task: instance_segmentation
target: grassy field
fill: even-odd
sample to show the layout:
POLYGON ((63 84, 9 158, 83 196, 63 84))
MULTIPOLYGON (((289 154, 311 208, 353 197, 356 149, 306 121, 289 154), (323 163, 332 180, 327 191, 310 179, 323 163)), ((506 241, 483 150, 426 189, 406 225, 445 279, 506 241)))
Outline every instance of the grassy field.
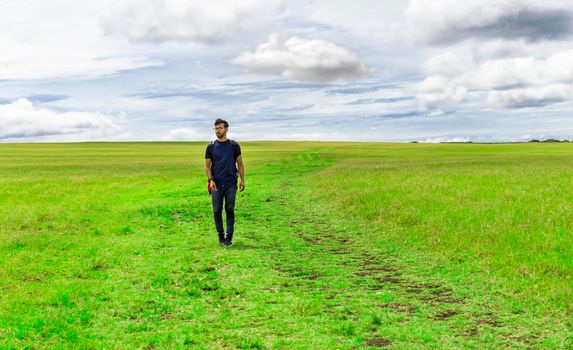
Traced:
POLYGON ((203 169, 204 143, 134 143, 0 144, 0 349, 38 348, 116 349, 350 349, 367 348, 424 349, 573 348, 573 144, 431 144, 244 142, 242 146, 245 163, 247 190, 237 196, 235 246, 224 248, 217 243, 203 169))

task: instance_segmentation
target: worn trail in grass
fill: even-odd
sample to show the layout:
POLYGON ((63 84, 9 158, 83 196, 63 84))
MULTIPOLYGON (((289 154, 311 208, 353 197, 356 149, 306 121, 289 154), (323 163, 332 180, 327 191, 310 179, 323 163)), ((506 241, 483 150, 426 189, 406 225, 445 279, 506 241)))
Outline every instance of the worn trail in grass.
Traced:
MULTIPOLYGON (((339 323, 338 343, 342 348, 358 346, 412 348, 436 347, 441 348, 560 348, 570 346, 571 323, 560 313, 548 315, 545 308, 526 303, 507 294, 503 287, 489 282, 487 276, 473 266, 446 263, 434 254, 408 248, 403 243, 384 236, 379 227, 351 219, 342 212, 331 212, 317 204, 317 197, 312 195, 321 188, 312 189, 313 182, 305 178, 284 182, 277 201, 295 235, 285 239, 289 244, 280 242, 277 246, 286 247, 286 252, 280 249, 275 253, 276 269, 294 280, 299 295, 307 295, 299 307, 306 316, 317 315, 339 323), (301 196, 300 189, 311 185, 305 196, 301 196), (296 259, 289 259, 293 251, 302 252, 296 259)), ((321 172, 314 177, 320 178, 321 172)))
POLYGON ((0 347, 5 348, 222 348, 346 349, 357 348, 564 348, 571 347, 571 321, 562 309, 532 302, 474 261, 461 262, 397 238, 391 231, 396 225, 407 226, 407 222, 373 223, 352 211, 338 208, 335 194, 325 198, 324 176, 341 164, 341 150, 349 149, 339 144, 305 143, 244 143, 248 190, 238 196, 236 244, 228 249, 217 244, 202 174, 202 144, 146 144, 2 145, 0 173, 2 181, 0 269, 0 347))

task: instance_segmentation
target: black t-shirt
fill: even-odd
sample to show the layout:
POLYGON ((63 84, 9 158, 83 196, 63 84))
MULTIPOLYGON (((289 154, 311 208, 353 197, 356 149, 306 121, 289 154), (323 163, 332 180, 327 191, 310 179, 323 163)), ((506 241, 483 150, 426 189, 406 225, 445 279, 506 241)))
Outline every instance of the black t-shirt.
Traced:
POLYGON ((216 140, 212 142, 207 146, 206 151, 205 158, 213 160, 212 161, 211 169, 213 178, 217 186, 222 184, 231 185, 237 184, 238 171, 236 165, 236 158, 241 155, 241 149, 239 143, 229 139, 224 142, 220 142, 216 140))

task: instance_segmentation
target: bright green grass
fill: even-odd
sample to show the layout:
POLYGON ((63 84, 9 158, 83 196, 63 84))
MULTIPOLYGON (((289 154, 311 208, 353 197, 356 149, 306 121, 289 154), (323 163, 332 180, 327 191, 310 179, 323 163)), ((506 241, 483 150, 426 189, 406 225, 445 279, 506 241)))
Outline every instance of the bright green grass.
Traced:
POLYGON ((337 165, 322 172, 316 180, 319 187, 325 189, 318 194, 333 207, 344 210, 351 216, 366 221, 383 236, 403 240, 418 247, 446 255, 448 259, 462 262, 467 260, 500 277, 514 289, 536 302, 550 303, 549 308, 556 308, 573 312, 573 144, 519 144, 391 145, 339 145, 332 157, 340 160, 337 165))
POLYGON ((236 245, 227 249, 218 245, 205 188, 202 143, 0 144, 0 348, 177 348, 232 349, 236 348, 337 349, 388 347, 401 349, 432 348, 573 348, 571 311, 573 247, 572 231, 573 147, 567 144, 471 145, 246 142, 242 144, 247 176, 247 190, 237 197, 236 245))

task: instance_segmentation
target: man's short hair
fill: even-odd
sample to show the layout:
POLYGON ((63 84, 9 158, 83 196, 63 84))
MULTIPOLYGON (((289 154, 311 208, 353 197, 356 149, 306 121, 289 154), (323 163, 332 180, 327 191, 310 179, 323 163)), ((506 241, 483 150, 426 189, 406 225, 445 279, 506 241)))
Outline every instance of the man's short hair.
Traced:
POLYGON ((224 127, 227 128, 229 127, 229 125, 227 121, 220 118, 217 118, 214 123, 215 126, 220 124, 224 124, 224 127))

